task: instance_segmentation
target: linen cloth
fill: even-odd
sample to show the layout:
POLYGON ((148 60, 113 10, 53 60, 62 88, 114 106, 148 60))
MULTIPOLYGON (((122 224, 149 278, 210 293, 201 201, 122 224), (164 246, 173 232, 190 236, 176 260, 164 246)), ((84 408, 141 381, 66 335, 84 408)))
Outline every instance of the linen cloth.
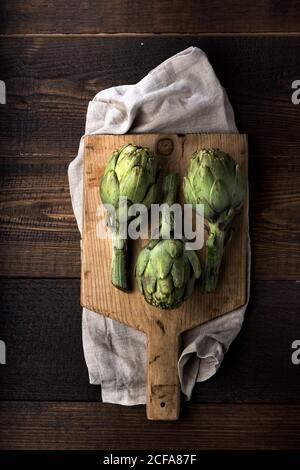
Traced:
MULTIPOLYGON (((118 86, 103 90, 89 103, 87 112, 85 134, 163 133, 238 132, 235 123, 233 111, 225 91, 220 84, 204 52, 197 47, 190 47, 168 59, 151 71, 138 84, 118 86)), ((84 308, 82 320, 82 332, 84 353, 91 384, 101 384, 102 400, 106 402, 130 405, 146 403, 146 338, 143 333, 84 308)), ((182 390, 186 399, 190 399, 195 382, 205 381, 217 371, 227 350, 241 328, 247 304, 238 309, 187 332, 183 336, 183 350, 178 363, 178 370, 182 390)), ((68 170, 70 190, 73 208, 80 232, 82 231, 83 179, 83 161, 84 143, 81 139, 77 157, 70 164, 68 170)), ((250 264, 248 259, 248 267, 250 273, 250 264)))

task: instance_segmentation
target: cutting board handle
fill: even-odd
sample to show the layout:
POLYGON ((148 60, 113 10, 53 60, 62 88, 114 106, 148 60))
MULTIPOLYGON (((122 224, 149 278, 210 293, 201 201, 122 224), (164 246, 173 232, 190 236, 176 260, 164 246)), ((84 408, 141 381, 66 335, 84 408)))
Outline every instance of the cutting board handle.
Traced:
POLYGON ((180 388, 177 367, 179 352, 179 336, 174 329, 170 329, 170 324, 168 321, 168 326, 161 320, 156 319, 151 322, 150 330, 148 334, 147 359, 148 364, 147 371, 147 418, 151 420, 175 420, 179 418, 180 402, 180 388))

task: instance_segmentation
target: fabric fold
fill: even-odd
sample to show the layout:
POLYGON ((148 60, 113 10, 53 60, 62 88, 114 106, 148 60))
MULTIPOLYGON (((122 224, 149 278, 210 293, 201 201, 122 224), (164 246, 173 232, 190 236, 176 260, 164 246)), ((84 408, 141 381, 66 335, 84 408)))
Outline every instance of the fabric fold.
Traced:
MULTIPOLYGON (((89 104, 87 112, 85 134, 164 133, 226 132, 237 133, 233 111, 225 91, 219 82, 204 52, 196 47, 190 47, 161 63, 135 85, 124 85, 101 90, 89 104)), ((146 339, 145 334, 84 308, 83 313, 82 327, 84 354, 88 369, 90 383, 102 385, 102 401, 130 405, 145 403, 146 383, 146 339)), ((186 399, 190 399, 195 382, 205 381, 217 371, 227 350, 241 328, 247 304, 242 307, 183 334, 183 350, 178 363, 178 369, 181 387, 186 399)), ((68 174, 73 209, 80 232, 82 231, 83 177, 83 164, 84 142, 82 137, 77 156, 69 165, 68 174)), ((248 265, 248 286, 249 288, 250 259, 248 265)))

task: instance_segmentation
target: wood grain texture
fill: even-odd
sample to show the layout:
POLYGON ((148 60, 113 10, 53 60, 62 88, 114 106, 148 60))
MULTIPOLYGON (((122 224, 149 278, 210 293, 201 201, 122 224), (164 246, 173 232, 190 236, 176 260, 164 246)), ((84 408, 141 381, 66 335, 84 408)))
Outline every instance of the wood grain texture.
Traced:
POLYGON ((6 34, 47 33, 100 33, 107 32, 118 33, 122 32, 131 33, 141 32, 162 33, 176 32, 180 33, 193 32, 215 33, 230 32, 268 32, 272 31, 281 32, 299 31, 300 11, 298 2, 294 0, 275 2, 271 0, 256 1, 246 0, 242 3, 237 0, 231 0, 226 2, 203 0, 199 2, 195 0, 186 0, 183 4, 182 0, 152 1, 147 3, 136 0, 125 1, 115 0, 108 2, 104 0, 91 0, 87 3, 79 0, 72 0, 66 3, 61 0, 34 0, 26 4, 20 0, 5 0, 2 9, 1 31, 6 34))
POLYGON ((184 406, 181 420, 177 422, 155 422, 145 420, 143 407, 122 407, 115 405, 90 403, 2 402, 0 406, 0 421, 1 449, 59 449, 63 450, 74 449, 117 450, 180 450, 253 449, 257 450, 268 449, 300 449, 300 405, 277 405, 275 411, 272 405, 201 405, 189 404, 184 406))
MULTIPOLYGON (((199 148, 218 148, 230 154, 240 166, 247 180, 248 170, 248 159, 247 136, 237 134, 188 134, 184 136, 161 134, 142 134, 138 135, 123 135, 85 136, 83 187, 84 196, 83 217, 81 288, 81 303, 84 307, 142 331, 146 333, 148 346, 147 375, 147 415, 149 419, 178 419, 179 411, 179 381, 177 375, 177 362, 180 352, 177 337, 183 332, 243 305, 246 301, 246 279, 247 239, 248 221, 247 216, 248 199, 246 195, 243 210, 236 218, 234 235, 228 246, 223 260, 217 290, 212 294, 201 295, 199 288, 195 288, 193 294, 178 309, 163 311, 148 304, 140 293, 133 276, 131 280, 132 292, 127 293, 115 288, 111 281, 111 264, 112 250, 110 233, 103 231, 102 237, 98 234, 99 224, 105 217, 105 211, 99 197, 99 182, 104 172, 105 167, 113 151, 126 143, 149 147, 159 160, 165 175, 174 171, 178 173, 180 188, 192 154, 199 148), (163 148, 165 143, 169 144, 166 156, 163 148), (102 218, 98 217, 102 207, 102 218)), ((129 271, 133 274, 137 257, 143 244, 137 239, 135 243, 129 243, 132 250, 129 271)), ((178 199, 183 205, 184 199, 179 189, 178 199)))
MULTIPOLYGON (((41 38, 1 40, 1 76, 8 84, 9 107, 0 107, 1 152, 11 157, 12 177, 4 180, 4 202, 1 206, 1 222, 5 227, 1 234, 1 273, 25 276, 79 276, 79 240, 69 202, 65 198, 65 186, 51 182, 62 191, 50 194, 44 174, 33 173, 44 167, 45 160, 56 159, 57 165, 54 172, 59 180, 62 173, 58 166, 75 155, 79 138, 82 133, 86 103, 98 90, 112 84, 133 83, 161 60, 193 43, 205 49, 236 110, 239 129, 250 134, 250 151, 260 159, 253 159, 252 228, 254 273, 256 278, 299 279, 299 190, 298 184, 299 112, 290 102, 290 83, 299 76, 299 39, 295 38, 190 38, 137 38, 107 41, 96 38, 58 40, 41 38), (33 188, 40 183, 44 187, 41 211, 36 200, 42 196, 33 188), (22 201, 22 186, 28 184, 22 201), (33 166, 26 165, 34 158, 33 166), (257 181, 257 173, 264 175, 257 181)), ((0 441, 9 448, 48 447, 72 448, 89 446, 96 449, 104 443, 106 448, 120 448, 120 440, 132 449, 147 442, 147 448, 177 444, 176 449, 188 442, 214 449, 216 436, 224 448, 299 448, 299 410, 295 407, 271 406, 247 407, 247 412, 232 406, 210 408, 210 420, 202 411, 187 421, 194 426, 166 430, 165 423, 156 429, 141 427, 134 410, 115 407, 116 413, 88 410, 67 404, 67 408, 44 411, 49 404, 29 404, 3 403, 5 411, 0 441), (209 432, 198 433, 199 424, 207 427, 209 432), (59 444, 52 429, 58 430, 59 444), (113 426, 106 431, 113 415, 113 426)), ((79 280, 1 280, 1 325, 9 338, 9 364, 1 369, 1 396, 14 399, 98 399, 99 389, 87 384, 85 367, 80 349, 80 308, 78 304, 79 280)), ((197 2, 197 16, 179 8, 176 0, 168 10, 162 2, 136 7, 137 2, 130 2, 130 20, 127 15, 128 2, 88 2, 96 7, 93 12, 81 1, 30 2, 26 4, 17 0, 5 1, 2 6, 1 31, 7 34, 44 32, 57 33, 93 33, 113 28, 117 31, 172 30, 204 32, 251 31, 292 31, 299 28, 299 2, 230 2, 231 6, 218 2, 197 2)), ((289 343, 298 329, 299 293, 298 285, 292 282, 262 282, 252 284, 252 302, 246 326, 227 354, 223 366, 215 377, 197 388, 194 399, 218 401, 298 402, 297 370, 290 362, 289 343), (285 319, 292 316, 294 321, 286 323, 285 319)))
POLYGON ((2 159, 1 232, 1 276, 51 277, 79 277, 80 269, 79 236, 69 200, 66 172, 67 165, 76 154, 80 137, 83 133, 87 102, 98 91, 113 84, 134 83, 162 60, 192 44, 203 48, 227 91, 235 109, 239 130, 250 134, 250 176, 251 232, 253 255, 253 276, 257 279, 299 279, 300 254, 299 249, 299 153, 300 139, 299 134, 300 116, 298 107, 291 103, 291 82, 297 78, 300 65, 300 38, 197 38, 192 36, 187 38, 115 38, 49 39, 45 38, 1 39, 0 60, 2 68, 2 77, 7 85, 8 96, 7 105, 0 107, 1 154, 8 157, 2 159))
MULTIPOLYGON (((23 155, 18 158, 7 157, 0 160, 0 168, 2 176, 1 187, 0 220, 0 276, 43 277, 80 277, 80 237, 72 211, 67 180, 67 166, 72 157, 36 155, 31 157, 23 155)), ((299 248, 300 232, 299 226, 300 200, 300 158, 285 156, 259 158, 250 155, 249 166, 250 198, 250 223, 252 247, 252 279, 269 280, 300 279, 300 252, 299 248)))
MULTIPOLYGON (((98 237, 97 226, 105 217, 105 210, 101 218, 99 209, 103 208, 99 195, 99 182, 111 153, 125 143, 147 146, 154 152, 164 168, 164 172, 178 171, 180 181, 186 173, 190 157, 197 148, 219 148, 230 154, 241 167, 247 179, 248 167, 247 138, 243 135, 233 134, 188 134, 182 137, 176 135, 140 134, 141 135, 103 136, 86 136, 85 141, 84 174, 84 214, 82 247, 81 302, 85 307, 108 316, 145 332, 149 330, 148 326, 154 318, 162 322, 167 327, 176 324, 175 330, 179 333, 231 310, 245 303, 246 295, 246 286, 247 206, 246 199, 242 213, 236 217, 235 232, 226 252, 220 275, 219 287, 213 295, 204 295, 195 290, 192 296, 179 308, 173 311, 162 311, 149 305, 141 296, 132 274, 133 290, 129 295, 115 288, 111 283, 111 272, 108 268, 111 264, 111 243, 110 232, 105 239, 98 237), (159 153, 159 144, 164 140, 172 141, 173 150, 167 157, 159 153), (139 308, 144 312, 143 316, 136 314, 139 308)), ((130 272, 133 272, 137 256, 142 246, 141 239, 132 244, 132 259, 130 272)), ((178 201, 185 203, 179 191, 178 201)))
MULTIPOLYGON (((81 334, 81 326, 82 314, 79 299, 80 286, 78 279, 0 279, 1 305, 0 325, 1 337, 7 344, 7 365, 0 368, 0 400, 99 401, 101 393, 99 386, 89 385, 87 369, 83 357, 81 334)), ((193 401, 199 403, 273 403, 297 403, 299 399, 300 377, 300 367, 292 364, 291 359, 292 350, 291 345, 300 330, 300 288, 297 282, 263 282, 251 282, 251 299, 242 331, 231 346, 221 367, 213 378, 196 386, 193 395, 193 401)))
POLYGON ((275 37, 223 37, 201 38, 190 36, 186 37, 122 38, 37 38, 2 38, 0 51, 1 77, 7 84, 7 106, 0 106, 0 133, 2 154, 10 156, 40 154, 46 158, 57 155, 70 157, 76 155, 80 138, 84 131, 85 118, 88 101, 100 90, 115 85, 135 83, 160 63, 172 55, 192 45, 202 48, 206 54, 222 84, 225 88, 234 107, 239 131, 250 136, 250 155, 269 156, 284 155, 295 156, 299 154, 300 138, 299 131, 300 121, 299 108, 291 103, 291 83, 298 78, 300 66, 300 37, 279 38, 275 37))
POLYGON ((71 206, 67 175, 67 166, 70 160, 56 156, 41 157, 37 156, 23 157, 16 159, 6 159, 2 157, 0 162, 1 174, 1 190, 0 215, 1 224, 0 247, 1 276, 74 277, 78 276, 80 259, 80 236, 71 206))
MULTIPOLYGON (((150 420, 178 420, 180 412, 180 385, 178 373, 178 361, 181 351, 181 343, 178 332, 176 329, 176 324, 157 319, 154 315, 147 332, 147 356, 146 399, 147 403, 146 408, 147 418, 150 420)), ((142 302, 137 307, 135 312, 138 317, 143 313, 142 302)))

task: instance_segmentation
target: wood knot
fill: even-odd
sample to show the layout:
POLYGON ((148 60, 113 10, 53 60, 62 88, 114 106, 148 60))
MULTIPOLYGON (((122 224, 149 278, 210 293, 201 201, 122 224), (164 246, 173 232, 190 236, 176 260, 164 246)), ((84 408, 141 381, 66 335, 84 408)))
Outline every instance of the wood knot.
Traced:
POLYGON ((174 149, 174 145, 173 141, 169 138, 162 138, 157 142, 156 149, 156 153, 163 156, 168 156, 172 153, 174 149))

